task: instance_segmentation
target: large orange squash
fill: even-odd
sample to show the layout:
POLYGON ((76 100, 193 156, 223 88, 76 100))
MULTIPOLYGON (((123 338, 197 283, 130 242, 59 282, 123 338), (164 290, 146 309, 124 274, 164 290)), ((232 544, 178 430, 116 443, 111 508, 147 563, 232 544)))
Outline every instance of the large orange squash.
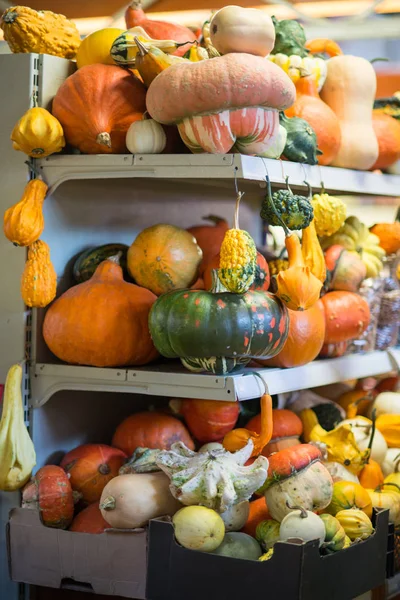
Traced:
POLYGON ((187 231, 194 236, 203 253, 203 258, 200 267, 200 274, 202 274, 205 268, 212 258, 219 253, 225 234, 228 230, 229 226, 225 219, 212 215, 211 215, 203 218, 204 220, 213 222, 213 225, 199 225, 188 228, 187 231))
MULTIPOLYGON (((270 283, 270 276, 268 263, 264 257, 260 252, 257 252, 256 272, 253 283, 248 289, 258 291, 263 290, 268 291, 270 283)), ((205 265, 203 273, 204 289, 210 290, 212 286, 212 270, 219 269, 220 259, 219 251, 215 256, 208 261, 205 265)))
POLYGON ((190 432, 199 442, 211 442, 221 440, 235 425, 239 415, 240 407, 238 402, 222 402, 210 400, 190 399, 184 399, 180 411, 184 418, 190 432))
POLYGON ((324 343, 325 329, 325 319, 323 305, 320 299, 313 307, 305 311, 295 311, 289 310, 289 317, 290 321, 288 338, 283 348, 279 354, 273 358, 267 360, 257 359, 257 362, 266 366, 284 367, 289 368, 303 365, 315 359, 318 355, 324 343))
POLYGON ((186 427, 176 418, 162 413, 154 412, 141 412, 132 415, 124 420, 117 428, 113 437, 112 444, 115 447, 120 449, 128 455, 130 455, 139 447, 165 450, 169 450, 174 442, 182 441, 189 449, 194 450, 194 444, 186 427))
POLYGON ((100 534, 104 532, 104 530, 110 527, 103 517, 99 507, 99 502, 94 502, 81 511, 74 519, 69 529, 70 531, 79 533, 100 534))
POLYGON ((288 109, 284 111, 287 117, 299 117, 307 121, 314 130, 317 138, 318 149, 323 153, 317 157, 319 165, 329 165, 334 159, 340 148, 341 135, 340 124, 338 118, 330 107, 322 101, 319 95, 316 82, 311 75, 299 79, 296 85, 296 89, 297 95, 295 103, 288 109))
POLYGON ((368 303, 364 298, 357 294, 345 291, 332 291, 321 298, 325 309, 325 344, 335 344, 358 338, 364 332, 368 326, 370 321, 370 312, 368 303))
POLYGON ((125 140, 128 129, 132 123, 142 118, 146 108, 145 102, 146 90, 144 84, 129 71, 116 66, 97 64, 91 64, 83 67, 66 79, 59 89, 53 101, 53 115, 61 122, 67 142, 84 153, 90 154, 113 153, 123 153, 127 152, 125 140))
POLYGON ((378 141, 379 151, 379 156, 372 168, 372 170, 379 169, 385 169, 393 164, 400 159, 400 122, 396 119, 378 110, 374 110, 372 116, 372 126, 378 141))
POLYGON ((46 314, 43 326, 44 339, 49 348, 59 359, 68 363, 101 367, 116 367, 147 364, 159 355, 153 346, 148 327, 148 316, 151 307, 156 298, 150 291, 133 284, 124 281, 122 268, 112 259, 108 259, 99 265, 91 279, 69 289, 51 305, 46 314))

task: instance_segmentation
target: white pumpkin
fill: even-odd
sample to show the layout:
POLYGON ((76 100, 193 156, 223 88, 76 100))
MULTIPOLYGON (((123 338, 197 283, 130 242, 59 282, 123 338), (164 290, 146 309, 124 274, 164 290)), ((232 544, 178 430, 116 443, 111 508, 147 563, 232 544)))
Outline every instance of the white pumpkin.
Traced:
POLYGON ((398 464, 400 468, 400 448, 388 448, 384 461, 381 464, 382 471, 385 477, 396 471, 396 465, 398 464))
POLYGON ((320 517, 314 513, 299 507, 299 509, 294 510, 285 516, 281 523, 279 536, 281 541, 286 541, 295 538, 300 539, 304 541, 319 540, 319 547, 323 544, 326 535, 324 523, 320 517))
MULTIPOLYGON (((349 424, 352 428, 353 433, 358 447, 362 451, 367 449, 369 444, 371 432, 372 421, 362 416, 358 416, 354 418, 345 420, 341 424, 349 424)), ((385 439, 378 429, 376 428, 371 451, 371 458, 380 464, 384 461, 388 448, 385 439)))
POLYGON ((225 526, 225 530, 229 532, 232 531, 234 532, 239 531, 243 528, 246 523, 249 516, 250 508, 250 504, 248 500, 247 500, 235 505, 234 505, 226 511, 220 515, 224 522, 225 526))
POLYGON ((190 506, 183 508, 176 513, 172 520, 177 541, 185 548, 195 550, 206 552, 212 552, 217 549, 224 539, 225 531, 224 523, 220 515, 213 510, 202 506, 190 506))
POLYGON ((336 462, 327 461, 322 463, 326 467, 330 474, 334 483, 340 481, 348 481, 353 482, 358 484, 360 483, 358 477, 352 473, 345 467, 340 463, 336 462))
POLYGON ((265 12, 258 9, 248 8, 243 8, 239 6, 230 5, 222 8, 215 13, 212 18, 210 24, 210 36, 212 44, 220 54, 237 53, 246 53, 266 57, 272 50, 275 43, 275 29, 271 17, 265 12))
POLYGON ((387 414, 400 414, 400 393, 394 392, 383 392, 378 395, 370 409, 372 415, 372 409, 375 408, 376 410, 376 415, 377 419, 380 415, 387 414))
POLYGON ((143 119, 132 123, 128 130, 126 137, 126 145, 129 151, 133 154, 159 154, 165 149, 166 143, 166 135, 162 125, 152 119, 143 119))

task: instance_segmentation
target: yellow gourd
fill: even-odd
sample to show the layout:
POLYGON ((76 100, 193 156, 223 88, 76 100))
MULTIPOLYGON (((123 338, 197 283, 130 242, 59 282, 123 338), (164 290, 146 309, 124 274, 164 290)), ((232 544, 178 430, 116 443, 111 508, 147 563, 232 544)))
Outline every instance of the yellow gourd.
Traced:
POLYGON ((53 153, 60 152, 65 145, 65 141, 63 129, 59 121, 44 108, 35 107, 28 110, 17 123, 12 131, 11 138, 15 150, 23 152, 33 158, 43 158, 48 156, 53 153))
POLYGON ((309 268, 312 274, 324 284, 326 277, 326 267, 324 254, 317 236, 314 219, 309 226, 303 230, 301 246, 305 266, 309 268))
POLYGON ((372 505, 375 508, 389 509, 389 521, 394 523, 397 528, 400 524, 400 495, 397 491, 393 491, 394 485, 387 484, 387 486, 379 486, 375 489, 366 489, 371 499, 372 505))
POLYGON ((110 54, 110 50, 115 40, 124 33, 124 30, 110 27, 108 28, 101 29, 90 34, 85 38, 83 40, 78 50, 76 57, 77 65, 78 69, 84 66, 94 64, 106 64, 111 65, 115 64, 110 54))
POLYGON ((41 179, 33 179, 26 185, 23 196, 19 202, 7 209, 4 215, 4 235, 14 244, 20 246, 29 246, 39 239, 44 227, 44 221, 42 207, 48 187, 41 179))
POLYGON ((49 247, 45 242, 38 240, 29 247, 28 253, 28 257, 22 277, 21 284, 21 291, 22 297, 26 305, 30 307, 45 307, 54 299, 56 294, 57 278, 56 273, 50 259, 50 251, 49 247))
POLYGON ((316 230, 317 236, 333 235, 345 222, 347 210, 346 205, 341 199, 324 193, 318 194, 314 194, 312 198, 312 203, 314 215, 314 223, 316 230))
POLYGON ((137 52, 135 60, 135 66, 141 77, 146 87, 148 88, 154 79, 164 70, 177 62, 187 62, 187 60, 183 58, 170 55, 164 52, 159 48, 155 46, 145 46, 138 37, 135 37, 135 42, 137 46, 137 52))
POLYGON ((7 491, 15 491, 24 486, 30 478, 32 470, 36 463, 36 457, 34 447, 25 425, 22 398, 22 367, 18 364, 12 366, 8 372, 5 386, 3 408, 0 424, 0 490, 7 491))
POLYGON ((363 511, 356 509, 349 509, 340 511, 336 514, 336 518, 340 523, 344 529, 347 536, 353 541, 357 539, 367 539, 374 531, 371 520, 369 518, 363 511))
POLYGON ((396 414, 383 414, 378 417, 376 421, 376 425, 377 429, 381 432, 387 443, 388 447, 392 448, 396 448, 400 447, 400 415, 396 414))

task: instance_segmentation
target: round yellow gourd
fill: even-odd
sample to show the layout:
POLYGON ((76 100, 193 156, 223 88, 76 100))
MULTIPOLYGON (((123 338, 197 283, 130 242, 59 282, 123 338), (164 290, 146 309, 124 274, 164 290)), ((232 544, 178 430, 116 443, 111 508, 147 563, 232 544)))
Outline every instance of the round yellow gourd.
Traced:
POLYGON ((78 69, 84 66, 94 64, 104 64, 113 65, 115 64, 109 53, 114 42, 120 35, 124 33, 124 30, 117 28, 104 28, 89 34, 82 42, 77 52, 76 59, 78 69))
POLYGON ((180 510, 174 515, 172 520, 177 541, 185 548, 206 552, 212 552, 217 549, 224 539, 225 531, 225 525, 220 515, 213 510, 202 506, 193 505, 185 507, 180 510))
POLYGON ((349 509, 347 510, 342 510, 336 514, 336 518, 340 523, 344 529, 346 534, 351 540, 362 539, 367 539, 374 531, 371 520, 369 518, 363 511, 356 509, 349 509))
POLYGON ((396 490, 396 486, 388 485, 381 490, 377 489, 377 490, 368 489, 366 490, 370 496, 373 507, 378 508, 389 509, 389 521, 393 523, 397 528, 400 524, 400 494, 396 490))

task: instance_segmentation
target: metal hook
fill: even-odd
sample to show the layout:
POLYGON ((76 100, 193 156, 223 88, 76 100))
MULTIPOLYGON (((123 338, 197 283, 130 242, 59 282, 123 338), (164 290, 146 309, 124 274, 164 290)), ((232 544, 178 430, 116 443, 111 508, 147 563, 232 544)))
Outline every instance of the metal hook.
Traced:
POLYGON ((238 184, 237 175, 238 167, 234 167, 234 182, 236 195, 238 196, 240 192, 239 193, 238 184))
POLYGON ((286 179, 286 173, 285 175, 284 167, 282 159, 279 159, 280 161, 282 175, 282 179, 284 183, 286 179))
POLYGON ((317 165, 318 168, 320 181, 321 193, 325 193, 325 186, 323 181, 322 178, 321 168, 320 165, 317 165))

